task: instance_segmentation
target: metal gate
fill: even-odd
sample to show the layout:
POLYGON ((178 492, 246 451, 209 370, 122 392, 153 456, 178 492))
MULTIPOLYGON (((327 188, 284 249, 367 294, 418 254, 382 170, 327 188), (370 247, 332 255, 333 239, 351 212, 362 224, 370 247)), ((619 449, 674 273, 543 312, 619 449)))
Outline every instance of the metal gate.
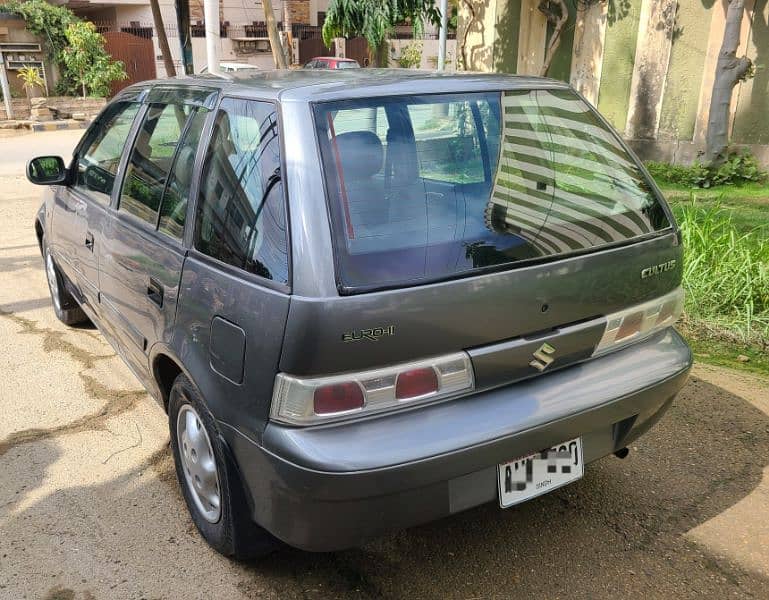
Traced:
POLYGON ((127 86, 137 82, 156 78, 156 66, 154 50, 152 39, 147 39, 123 32, 107 32, 103 34, 106 41, 104 50, 115 59, 123 62, 128 76, 126 80, 113 82, 111 88, 111 95, 113 96, 127 86))
POLYGON ((346 58, 357 60, 362 67, 369 66, 370 60, 368 45, 366 39, 362 37, 357 37, 355 38, 347 39, 345 44, 346 54, 346 58))
POLYGON ((302 66, 311 59, 318 56, 335 56, 335 45, 332 41, 331 48, 327 48, 319 37, 312 37, 314 38, 300 39, 299 42, 299 62, 302 66))

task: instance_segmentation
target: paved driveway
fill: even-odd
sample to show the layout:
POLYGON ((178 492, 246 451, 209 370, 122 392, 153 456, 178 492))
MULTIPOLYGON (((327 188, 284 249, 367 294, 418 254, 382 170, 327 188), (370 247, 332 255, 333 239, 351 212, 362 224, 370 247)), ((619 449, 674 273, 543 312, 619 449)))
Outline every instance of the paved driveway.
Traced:
POLYGON ((0 139, 0 415, 0 598, 118 599, 123 598, 537 598, 769 598, 769 382, 719 369, 700 367, 665 421, 633 447, 627 460, 611 457, 588 467, 584 480, 506 512, 490 504, 433 524, 378 539, 359 549, 319 556, 286 549, 257 564, 235 564, 217 556, 201 541, 187 515, 172 470, 165 417, 95 329, 67 329, 53 318, 32 224, 40 193, 19 175, 25 153, 65 152, 77 137, 67 132, 0 139))

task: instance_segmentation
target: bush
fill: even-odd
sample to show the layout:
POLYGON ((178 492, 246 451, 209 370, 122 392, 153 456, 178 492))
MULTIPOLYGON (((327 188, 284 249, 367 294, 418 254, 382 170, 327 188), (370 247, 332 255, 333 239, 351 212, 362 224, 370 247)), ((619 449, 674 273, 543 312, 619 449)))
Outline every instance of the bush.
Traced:
POLYGON ((676 210, 683 238, 685 253, 683 281, 686 292, 686 315, 688 319, 727 333, 729 337, 742 341, 760 340, 762 346, 769 338, 769 242, 756 229, 741 234, 737 232, 729 212, 717 205, 703 209, 693 201, 679 206, 676 210))
POLYGON ((61 79, 54 90, 58 94, 74 95, 79 89, 85 97, 87 92, 94 96, 103 96, 108 95, 111 81, 127 78, 123 64, 118 61, 113 61, 104 49, 104 39, 95 29, 92 24, 81 21, 67 7, 50 4, 44 0, 9 0, 0 6, 3 11, 18 15, 25 19, 25 26, 27 30, 45 40, 47 55, 55 61, 59 68, 61 79))
POLYGON ((402 48, 400 56, 397 60, 398 63, 401 68, 408 68, 417 67, 421 64, 422 52, 422 42, 414 42, 402 48))
POLYGON ((647 168, 657 182, 663 184, 681 185, 694 188, 707 188, 719 185, 738 185, 753 182, 761 182, 766 180, 767 174, 762 171, 754 157, 748 153, 731 153, 724 164, 716 168, 708 167, 700 163, 696 163, 690 166, 677 165, 661 162, 647 162, 647 168))

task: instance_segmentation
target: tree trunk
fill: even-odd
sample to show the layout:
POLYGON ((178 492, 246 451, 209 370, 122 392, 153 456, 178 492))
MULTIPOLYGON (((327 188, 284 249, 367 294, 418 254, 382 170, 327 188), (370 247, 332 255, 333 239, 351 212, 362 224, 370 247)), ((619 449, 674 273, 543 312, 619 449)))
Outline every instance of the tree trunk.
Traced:
POLYGON ((277 69, 287 69, 288 65, 277 27, 272 6, 272 0, 263 0, 263 7, 265 15, 265 20, 275 65, 277 69))
POLYGON ((717 166, 726 161, 729 138, 729 116, 733 89, 739 81, 744 80, 753 64, 748 57, 737 57, 737 52, 740 42, 741 23, 744 11, 745 0, 731 0, 728 7, 723 40, 717 62, 709 112, 706 139, 705 162, 710 166, 717 166))
POLYGON ((384 38, 377 47, 368 46, 370 62, 370 66, 385 68, 389 66, 389 42, 384 38))
POLYGON ((469 70, 468 59, 466 52, 466 46, 471 27, 476 23, 476 13, 471 1, 469 0, 462 0, 465 6, 470 14, 470 18, 467 20, 463 34, 459 52, 461 58, 463 70, 469 70))
POLYGON ((288 67, 293 63, 292 56, 292 27, 290 11, 290 0, 283 0, 283 20, 284 42, 285 42, 284 49, 288 67))
POLYGON ((167 77, 175 77, 177 73, 173 61, 160 9, 159 4, 159 0, 150 0, 150 4, 152 12, 155 31, 157 35, 159 48, 162 56, 167 77))
POLYGON ((545 12, 549 22, 554 25, 554 29, 547 46, 543 64, 540 71, 540 76, 546 76, 556 52, 560 45, 562 32, 565 25, 568 20, 569 15, 565 0, 550 0, 559 6, 560 11, 560 15, 557 15, 553 12, 545 12))

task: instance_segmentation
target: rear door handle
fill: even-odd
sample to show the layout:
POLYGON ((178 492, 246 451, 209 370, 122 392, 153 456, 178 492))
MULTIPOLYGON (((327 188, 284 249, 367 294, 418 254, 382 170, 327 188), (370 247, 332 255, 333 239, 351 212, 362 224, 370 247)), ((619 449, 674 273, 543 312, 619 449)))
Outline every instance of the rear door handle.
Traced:
POLYGON ((157 305, 162 308, 163 304, 163 298, 164 296, 163 287, 158 281, 153 278, 150 278, 147 288, 147 295, 150 300, 157 305))
POLYGON ((84 243, 87 248, 92 252, 93 252, 94 246, 94 237, 93 235, 90 231, 86 233, 85 241, 84 243))

